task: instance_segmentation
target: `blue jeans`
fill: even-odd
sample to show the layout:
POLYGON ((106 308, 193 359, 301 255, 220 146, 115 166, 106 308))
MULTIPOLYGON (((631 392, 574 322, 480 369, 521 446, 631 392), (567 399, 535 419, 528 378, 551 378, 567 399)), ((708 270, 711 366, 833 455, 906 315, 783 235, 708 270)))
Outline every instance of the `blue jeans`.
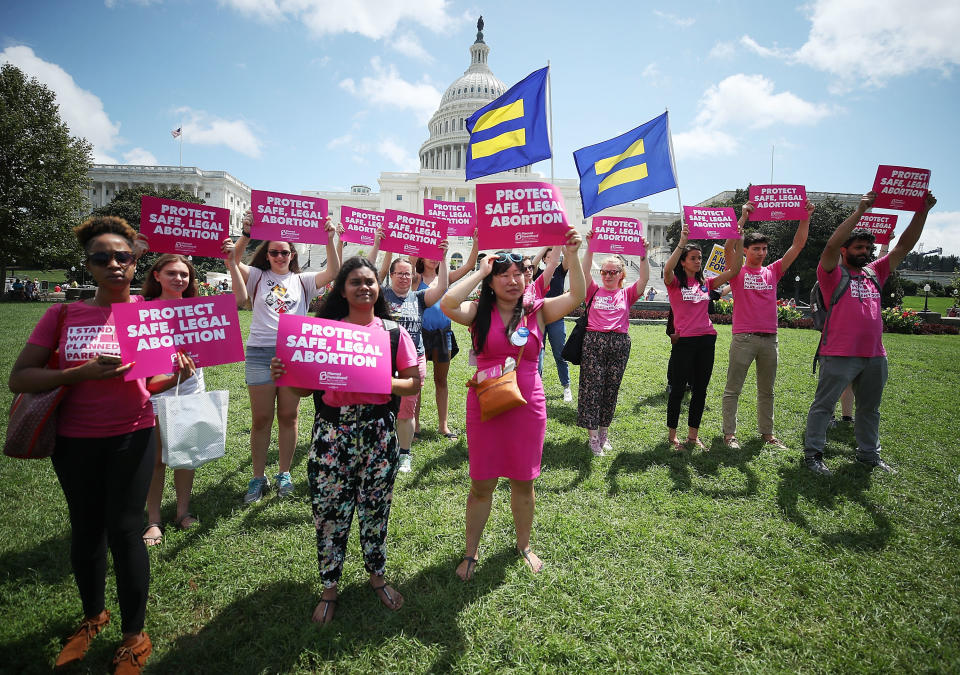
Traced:
MULTIPOLYGON (((567 362, 562 358, 561 353, 564 346, 566 337, 565 333, 564 320, 559 320, 545 325, 546 338, 549 342, 557 367, 558 375, 561 385, 565 388, 569 387, 570 382, 567 362)), ((542 378, 544 351, 546 350, 541 350, 539 356, 538 370, 542 378)))

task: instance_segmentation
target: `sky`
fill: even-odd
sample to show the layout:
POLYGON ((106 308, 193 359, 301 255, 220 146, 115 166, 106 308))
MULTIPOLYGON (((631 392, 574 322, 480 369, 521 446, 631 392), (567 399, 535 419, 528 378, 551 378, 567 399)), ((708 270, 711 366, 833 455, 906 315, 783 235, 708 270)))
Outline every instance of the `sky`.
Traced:
MULTIPOLYGON (((931 190, 938 198, 921 240, 925 251, 942 245, 945 253, 960 254, 960 138, 957 110, 960 105, 960 4, 954 0, 811 0, 807 3, 698 1, 470 2, 451 0, 36 0, 0 6, 0 61, 13 63, 54 90, 70 131, 89 140, 99 163, 178 165, 180 146, 169 131, 183 126, 183 165, 230 172, 252 188, 294 193, 304 190, 346 190, 355 183, 376 187, 381 171, 417 171, 419 146, 428 138, 427 123, 447 87, 467 69, 478 16, 483 15, 490 68, 508 86, 551 62, 554 176, 575 179, 574 150, 616 136, 669 109, 680 189, 643 199, 655 211, 673 211, 733 188, 772 182, 805 185, 808 191, 859 193, 869 190, 880 163, 931 169, 931 190)), ((549 160, 533 168, 550 178, 549 160)))

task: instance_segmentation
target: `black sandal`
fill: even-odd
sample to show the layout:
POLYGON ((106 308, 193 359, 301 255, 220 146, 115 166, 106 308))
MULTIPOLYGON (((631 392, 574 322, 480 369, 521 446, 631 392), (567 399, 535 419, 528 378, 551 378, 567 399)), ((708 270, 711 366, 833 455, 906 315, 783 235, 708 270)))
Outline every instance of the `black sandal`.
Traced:
POLYGON ((331 606, 335 606, 338 602, 338 598, 326 599, 321 597, 318 604, 325 604, 319 621, 314 622, 323 625, 332 622, 332 617, 328 622, 327 615, 331 608, 331 606))
POLYGON ((532 573, 537 574, 541 572, 543 568, 545 563, 540 559, 540 566, 535 569, 531 560, 529 556, 533 552, 530 546, 522 550, 517 545, 516 549, 520 555, 524 558, 528 567, 532 573))
POLYGON ((151 523, 148 523, 146 527, 142 530, 141 536, 144 542, 148 546, 154 546, 160 544, 162 541, 163 536, 165 532, 163 524, 159 522, 155 522, 151 523), (155 526, 160 532, 160 536, 150 537, 145 536, 146 532, 155 526))
POLYGON ((468 556, 464 556, 461 561, 456 564, 455 570, 459 567, 462 562, 467 561, 467 567, 465 575, 462 581, 468 581, 472 579, 474 568, 476 567, 478 560, 477 558, 468 556))
POLYGON ((396 611, 400 609, 402 605, 398 606, 391 593, 387 590, 388 584, 384 578, 384 583, 379 586, 370 585, 376 594, 378 594, 382 592, 384 597, 389 603, 389 605, 383 604, 393 611, 396 611))

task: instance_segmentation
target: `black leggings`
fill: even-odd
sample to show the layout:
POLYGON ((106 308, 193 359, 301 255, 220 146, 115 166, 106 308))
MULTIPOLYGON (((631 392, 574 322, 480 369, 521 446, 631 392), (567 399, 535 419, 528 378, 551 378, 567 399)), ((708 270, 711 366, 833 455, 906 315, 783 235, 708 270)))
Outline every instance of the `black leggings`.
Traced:
POLYGON ((673 345, 668 367, 668 376, 671 389, 668 400, 667 417, 668 428, 675 429, 678 425, 681 405, 688 383, 691 387, 691 396, 688 415, 688 427, 699 429, 704 409, 707 388, 711 377, 714 360, 716 335, 703 335, 692 337, 680 337, 673 345))
POLYGON ((124 435, 104 438, 74 438, 58 436, 52 462, 67 501, 71 526, 71 564, 81 598, 85 617, 93 617, 103 611, 108 545, 112 552, 123 633, 138 633, 143 629, 150 576, 148 555, 141 535, 143 512, 154 466, 155 448, 151 441, 153 429, 147 428, 124 435))

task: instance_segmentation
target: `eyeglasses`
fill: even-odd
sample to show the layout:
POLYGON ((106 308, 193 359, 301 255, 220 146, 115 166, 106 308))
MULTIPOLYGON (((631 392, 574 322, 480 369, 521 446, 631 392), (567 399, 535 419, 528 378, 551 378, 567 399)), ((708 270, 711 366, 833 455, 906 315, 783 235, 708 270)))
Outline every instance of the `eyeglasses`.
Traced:
POLYGON ((272 257, 289 257, 293 253, 289 250, 279 250, 269 249, 268 254, 272 257))
POLYGON ((124 251, 115 251, 111 253, 105 252, 98 252, 88 255, 86 259, 88 263, 100 267, 106 267, 112 259, 116 261, 119 265, 126 267, 135 261, 135 257, 132 253, 124 251))
POLYGON ((515 263, 519 263, 523 260, 523 256, 519 254, 515 253, 509 253, 505 252, 499 254, 494 262, 501 263, 510 262, 515 263))
POLYGON ((409 272, 394 272, 393 275, 394 276, 401 278, 411 278, 412 274, 409 272))
POLYGON ((524 265, 523 269, 525 270, 523 271, 532 271, 534 270, 534 266, 532 265, 524 265))
POLYGON ((620 270, 600 270, 600 274, 603 276, 614 276, 620 274, 620 270))

